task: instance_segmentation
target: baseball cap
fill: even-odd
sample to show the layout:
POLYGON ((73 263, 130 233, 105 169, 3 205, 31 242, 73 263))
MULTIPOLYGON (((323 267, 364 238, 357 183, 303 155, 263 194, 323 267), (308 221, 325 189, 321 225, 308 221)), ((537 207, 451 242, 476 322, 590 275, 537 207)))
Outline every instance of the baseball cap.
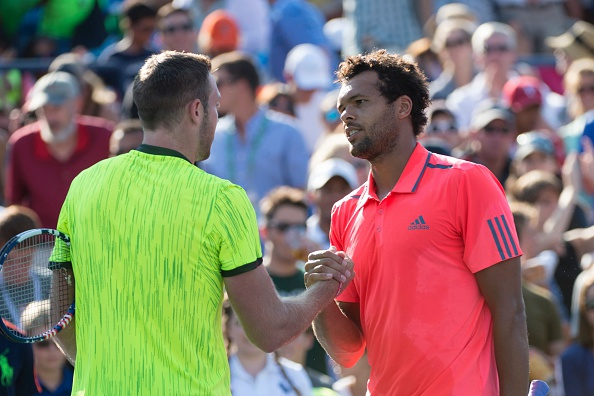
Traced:
POLYGON ((233 51, 237 49, 239 44, 240 33, 237 21, 227 12, 223 10, 215 10, 207 15, 204 20, 199 31, 198 39, 199 45, 203 51, 221 53, 233 51))
POLYGON ((321 188, 333 177, 338 176, 344 179, 348 184, 351 189, 357 188, 359 184, 355 167, 345 160, 337 158, 330 158, 316 165, 311 171, 308 180, 308 190, 313 191, 321 188))
POLYGON ((321 47, 313 44, 300 44, 291 49, 287 56, 284 67, 284 72, 292 77, 299 88, 304 90, 319 89, 327 89, 331 83, 331 70, 329 57, 321 47))
POLYGON ((540 152, 548 156, 555 157, 555 149, 553 143, 544 133, 536 131, 532 131, 518 135, 517 140, 517 149, 514 155, 514 159, 520 161, 522 160, 531 154, 536 152, 540 152))
POLYGON ((543 100, 541 91, 540 90, 540 80, 532 76, 524 75, 512 79, 505 83, 502 93, 503 101, 515 112, 523 111, 525 109, 531 106, 536 105, 540 106, 543 100))
POLYGON ((80 92, 80 87, 76 77, 67 72, 59 71, 55 71, 47 74, 43 76, 36 82, 31 91, 27 110, 32 111, 48 104, 59 105, 78 96, 80 92))
POLYGON ((499 119, 507 122, 511 124, 513 120, 513 115, 508 109, 497 103, 490 100, 486 100, 478 104, 472 114, 471 123, 471 127, 476 130, 481 130, 493 121, 499 119))
POLYGON ((545 43, 552 49, 561 49, 573 60, 586 57, 589 58, 594 58, 594 25, 584 21, 576 21, 566 32, 558 36, 548 37, 545 39, 545 43))

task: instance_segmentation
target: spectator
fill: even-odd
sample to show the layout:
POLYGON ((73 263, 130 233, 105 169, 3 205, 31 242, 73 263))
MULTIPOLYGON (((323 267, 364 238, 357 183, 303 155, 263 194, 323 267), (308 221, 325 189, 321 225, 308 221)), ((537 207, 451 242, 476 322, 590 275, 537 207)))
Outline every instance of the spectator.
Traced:
POLYGON ((158 9, 158 21, 159 41, 161 42, 163 50, 171 50, 198 53, 198 48, 197 40, 198 34, 198 30, 195 25, 189 10, 175 7, 170 2, 158 9))
POLYGON ((451 151, 459 146, 462 142, 462 138, 459 133, 456 120, 454 114, 447 108, 443 102, 438 101, 434 101, 428 111, 428 117, 429 123, 426 127, 424 133, 419 137, 419 141, 423 144, 427 143, 436 146, 444 146, 444 150, 448 153, 440 153, 442 154, 451 155, 451 151))
POLYGON ((75 53, 65 53, 55 58, 50 65, 48 70, 49 72, 62 71, 70 73, 76 78, 81 88, 82 106, 80 112, 81 115, 85 115, 103 118, 115 122, 119 121, 119 104, 115 91, 106 87, 101 77, 94 72, 84 61, 81 56, 75 53))
POLYGON ((339 90, 336 89, 326 93, 320 105, 321 116, 324 127, 324 132, 320 140, 325 138, 327 135, 332 133, 342 126, 342 123, 340 119, 340 114, 336 108, 339 90))
POLYGON ((231 375, 231 393, 235 396, 267 395, 274 396, 301 396, 312 395, 312 384, 304 368, 299 364, 280 357, 277 353, 267 354, 251 343, 246 334, 238 317, 233 310, 231 304, 227 301, 223 307, 224 334, 229 346, 229 364, 231 375))
POLYGON ((433 81, 443 72, 443 66, 440 57, 434 50, 431 45, 431 41, 428 37, 423 37, 414 41, 408 45, 404 52, 412 60, 419 65, 419 67, 427 77, 429 82, 433 81))
POLYGON ((594 393, 594 376, 592 376, 594 369, 594 277, 590 277, 587 281, 584 282, 582 292, 579 299, 579 328, 577 336, 572 344, 562 353, 557 372, 557 390, 559 395, 584 396, 590 395, 594 393))
POLYGON ((516 59, 516 37, 512 28, 508 25, 497 22, 488 22, 479 26, 475 31, 472 37, 472 46, 479 72, 470 83, 455 90, 449 95, 446 101, 446 105, 456 116, 460 130, 464 134, 468 132, 473 112, 476 105, 484 100, 489 99, 496 102, 500 100, 504 84, 517 73, 512 70, 516 59))
MULTIPOLYGON (((285 82, 283 71, 289 51, 299 44, 314 44, 324 49, 330 57, 333 53, 331 45, 323 31, 325 20, 320 10, 306 0, 269 0, 271 7, 270 13, 271 21, 271 39, 269 65, 270 77, 275 80, 285 82)), ((333 71, 339 59, 331 58, 330 64, 333 71)))
MULTIPOLYGON (((311 251, 319 249, 312 241, 308 240, 306 223, 308 212, 308 207, 305 193, 301 190, 284 186, 281 186, 273 190, 262 199, 260 206, 262 217, 261 233, 264 244, 264 252, 263 263, 275 285, 280 296, 293 296, 298 295, 305 291, 303 265, 311 251)), ((328 368, 326 364, 327 356, 317 340, 307 356, 307 366, 324 374, 328 373, 328 368)))
MULTIPOLYGON (((38 394, 34 369, 34 358, 31 344, 16 343, 8 340, 4 337, 0 337, 0 355, 3 357, 0 361, 0 369, 2 373, 2 382, 0 382, 0 395, 7 396, 32 396, 38 394)), ((16 326, 4 320, 5 325, 10 328, 16 330, 16 326)))
POLYGON ((540 170, 533 170, 519 177, 510 188, 510 194, 515 200, 533 205, 537 208, 538 214, 536 228, 539 234, 537 239, 538 251, 549 250, 557 253, 558 258, 549 269, 547 283, 562 304, 561 309, 562 314, 567 318, 570 311, 573 286, 576 278, 581 271, 580 263, 576 261, 576 255, 572 245, 563 241, 562 237, 564 232, 574 228, 583 228, 588 225, 583 211, 577 203, 577 190, 579 183, 575 157, 569 157, 564 165, 563 174, 563 182, 553 173, 540 170))
POLYGON ((219 112, 225 116, 218 125, 209 159, 198 165, 208 172, 238 184, 245 189, 255 209, 259 212, 258 203, 273 188, 284 185, 300 188, 305 188, 307 176, 307 165, 309 156, 304 140, 293 120, 284 115, 261 108, 256 101, 256 91, 260 83, 257 69, 250 57, 237 52, 220 55, 213 59, 214 74, 221 94, 219 112))
POLYGON ((310 153, 315 148, 316 144, 325 131, 324 125, 320 115, 321 104, 331 85, 331 79, 332 71, 330 67, 330 61, 327 54, 322 48, 312 44, 300 44, 291 49, 287 56, 284 69, 284 75, 292 93, 295 105, 295 111, 298 122, 298 128, 302 133, 310 153))
POLYGON ((557 72, 561 75, 565 75, 570 65, 575 61, 582 58, 594 58, 594 26, 586 21, 577 20, 565 33, 558 36, 545 38, 545 43, 554 50, 557 72))
POLYGON ((331 158, 315 165, 311 170, 308 180, 308 191, 310 200, 312 204, 314 213, 307 219, 307 234, 308 238, 316 243, 320 248, 325 249, 330 247, 329 233, 330 233, 331 212, 334 204, 360 185, 355 168, 351 163, 339 158, 331 158))
POLYGON ((509 80, 503 87, 502 98, 503 103, 514 113, 515 125, 514 130, 519 134, 535 130, 548 130, 552 136, 554 133, 550 125, 545 121, 541 115, 541 109, 543 105, 544 96, 541 90, 542 83, 538 78, 531 76, 519 76, 509 80))
POLYGON ((561 168, 557 159, 554 146, 552 141, 545 132, 535 131, 531 131, 526 133, 520 134, 517 138, 517 146, 514 154, 512 163, 513 173, 515 177, 521 176, 533 170, 539 170, 548 172, 561 177, 561 168))
POLYGON ((228 52, 234 51, 239 48, 240 40, 240 31, 236 21, 227 11, 221 10, 215 10, 206 16, 199 31, 198 38, 198 44, 201 52, 212 57, 228 52))
POLYGON ((299 335, 295 339, 281 347, 277 352, 278 356, 299 364, 304 368, 312 384, 313 392, 312 394, 316 396, 339 396, 336 392, 331 390, 334 382, 331 377, 316 370, 306 366, 306 358, 308 354, 317 342, 311 325, 299 335))
MULTIPOLYGON (((10 341, 0 335, 0 371, 2 375, 2 381, 0 381, 0 395, 11 396, 29 396, 37 394, 36 380, 34 372, 34 358, 31 344, 23 344, 10 341)), ((0 211, 0 246, 4 246, 11 238, 24 231, 39 227, 39 218, 32 210, 14 205, 0 211)), ((5 320, 3 324, 13 329, 22 329, 21 316, 27 305, 16 307, 12 302, 11 293, 19 292, 21 285, 9 284, 8 280, 0 277, 0 310, 2 310, 4 319, 12 318, 12 322, 5 320)), ((42 278, 29 276, 26 280, 38 283, 38 290, 42 290, 42 278)), ((39 294, 36 298, 45 298, 39 294)), ((49 292, 48 288, 44 292, 49 292)))
POLYGON ((152 36, 155 30, 156 24, 157 14, 156 10, 140 1, 132 0, 126 0, 123 5, 123 10, 122 19, 120 23, 124 36, 121 40, 108 46, 102 51, 97 60, 98 64, 112 69, 115 74, 113 84, 118 94, 119 98, 123 98, 124 94, 143 64, 145 60, 155 52, 150 46, 152 36))
POLYGON ((582 144, 581 140, 587 125, 591 123, 594 118, 594 54, 592 58, 585 58, 577 60, 571 64, 565 74, 564 79, 565 94, 568 104, 568 111, 571 122, 559 128, 559 134, 563 139, 566 151, 569 152, 575 152, 582 151, 582 144))
MULTIPOLYGON (((66 359, 52 339, 33 343, 33 348, 35 368, 39 385, 39 395, 46 396, 70 396, 72 391, 73 373, 72 367, 68 364, 66 359)), ((40 334, 44 329, 48 329, 52 325, 49 310, 50 302, 47 300, 30 303, 25 310, 22 318, 27 318, 27 322, 23 322, 23 328, 27 331, 32 331, 32 334, 40 334), (41 328, 41 331, 36 331, 35 328, 41 328)))
POLYGON ((432 100, 444 100, 457 88, 464 86, 471 82, 476 73, 471 44, 471 38, 476 26, 472 22, 461 19, 447 20, 439 24, 433 37, 432 46, 433 51, 438 54, 442 64, 443 70, 434 81, 431 81, 429 87, 432 100))
POLYGON ((473 113, 470 127, 471 133, 469 147, 463 148, 454 155, 463 159, 484 165, 494 174, 502 185, 505 186, 511 170, 511 149, 515 141, 516 134, 514 128, 513 116, 509 110, 490 100, 486 100, 476 107, 473 113))
POLYGON ((305 288, 303 281, 303 271, 300 266, 307 260, 308 249, 316 250, 312 245, 308 246, 306 238, 306 223, 308 211, 308 207, 305 197, 305 193, 301 190, 285 186, 281 186, 273 190, 262 199, 260 205, 260 211, 262 215, 261 233, 264 244, 264 252, 263 263, 272 279, 280 295, 296 295, 301 293, 305 288))
POLYGON ((257 95, 258 103, 262 106, 267 108, 287 115, 291 117, 296 117, 295 108, 294 97, 286 84, 278 82, 272 82, 264 85, 259 91, 257 95))
POLYGON ((97 162, 109 156, 109 140, 113 126, 110 122, 99 118, 77 115, 81 103, 80 90, 77 80, 70 74, 63 72, 53 72, 42 77, 33 88, 27 106, 29 110, 34 111, 39 121, 24 127, 14 133, 9 140, 7 148, 7 158, 5 196, 7 204, 27 205, 39 215, 43 227, 55 228, 59 212, 71 182, 78 173, 97 162))
POLYGON ((110 152, 110 156, 115 156, 124 154, 138 147, 142 143, 143 137, 143 132, 140 120, 136 119, 132 119, 130 120, 125 120, 117 124, 116 125, 110 138, 110 144, 109 148, 110 152))
MULTIPOLYGON (((22 314, 26 307, 31 301, 44 299, 49 296, 49 277, 30 267, 27 276, 11 278, 0 277, 0 308, 3 318, 8 320, 18 328, 23 329, 21 321, 22 314), (28 300, 21 301, 22 305, 16 305, 13 298, 22 295, 23 290, 35 290, 36 293, 30 295, 28 300)), ((40 227, 40 222, 39 218, 35 212, 28 208, 17 205, 12 205, 4 208, 0 212, 0 246, 4 246, 11 238, 22 232, 32 229, 40 227)), ((26 259, 24 261, 31 267, 31 262, 26 259)))

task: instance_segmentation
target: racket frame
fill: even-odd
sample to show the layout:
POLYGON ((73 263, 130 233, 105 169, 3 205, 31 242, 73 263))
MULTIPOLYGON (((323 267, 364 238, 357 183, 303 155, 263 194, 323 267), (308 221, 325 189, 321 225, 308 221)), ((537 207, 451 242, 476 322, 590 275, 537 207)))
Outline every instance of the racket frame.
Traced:
MULTIPOLYGON (((9 340, 19 343, 33 343, 51 339, 68 325, 73 319, 75 311, 75 303, 74 300, 61 319, 50 329, 38 335, 34 336, 19 335, 15 329, 6 324, 3 318, 0 318, 0 333, 9 340)), ((70 240, 67 235, 57 230, 48 228, 38 228, 22 232, 10 239, 0 250, 0 272, 9 254, 16 245, 28 238, 39 235, 52 235, 62 240, 70 247, 70 240)), ((53 268, 49 268, 53 271, 60 271, 63 269, 53 268)), ((52 276, 59 276, 55 274, 52 276)))

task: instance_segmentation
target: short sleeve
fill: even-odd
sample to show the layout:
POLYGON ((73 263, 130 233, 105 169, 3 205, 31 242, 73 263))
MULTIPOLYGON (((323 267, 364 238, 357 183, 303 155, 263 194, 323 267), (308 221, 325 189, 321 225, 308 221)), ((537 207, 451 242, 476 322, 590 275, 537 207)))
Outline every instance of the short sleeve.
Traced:
POLYGON ((456 207, 456 218, 464 243, 464 262, 473 273, 477 272, 499 262, 516 257, 522 254, 519 244, 513 218, 502 186, 492 173, 482 165, 468 164, 461 170, 456 207))
POLYGON ((220 243, 219 258, 221 266, 221 272, 223 276, 234 276, 252 270, 262 263, 261 246, 255 212, 244 190, 240 187, 230 183, 222 187, 215 208, 213 222, 214 231, 220 243))
MULTIPOLYGON (((53 270, 64 268, 72 268, 71 261, 70 244, 57 237, 55 245, 49 260, 49 268, 53 270)), ((64 234, 68 237, 72 234, 70 233, 69 212, 69 194, 68 194, 61 208, 56 229, 64 234)))

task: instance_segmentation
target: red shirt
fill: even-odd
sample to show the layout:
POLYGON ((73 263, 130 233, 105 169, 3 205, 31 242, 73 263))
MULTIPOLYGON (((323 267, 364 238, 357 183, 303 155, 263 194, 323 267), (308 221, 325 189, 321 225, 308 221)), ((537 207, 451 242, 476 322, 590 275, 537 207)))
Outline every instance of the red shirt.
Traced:
POLYGON ((341 301, 359 303, 363 331, 367 343, 368 359, 372 368, 368 388, 372 395, 457 395, 461 396, 498 395, 499 390, 493 342, 491 313, 480 292, 474 273, 521 254, 511 213, 502 188, 496 178, 484 166, 449 157, 432 154, 418 143, 396 186, 381 202, 376 197, 373 178, 334 206, 330 236, 332 245, 347 252, 355 263, 356 278, 337 299, 341 301))
POLYGON ((8 141, 5 195, 6 203, 28 206, 36 212, 40 218, 43 227, 56 228, 58 215, 72 180, 83 170, 109 156, 109 141, 113 127, 113 123, 99 118, 84 116, 80 116, 75 119, 77 126, 77 145, 73 154, 66 162, 57 161, 49 152, 45 142, 41 139, 39 122, 28 125, 14 132, 8 141))

